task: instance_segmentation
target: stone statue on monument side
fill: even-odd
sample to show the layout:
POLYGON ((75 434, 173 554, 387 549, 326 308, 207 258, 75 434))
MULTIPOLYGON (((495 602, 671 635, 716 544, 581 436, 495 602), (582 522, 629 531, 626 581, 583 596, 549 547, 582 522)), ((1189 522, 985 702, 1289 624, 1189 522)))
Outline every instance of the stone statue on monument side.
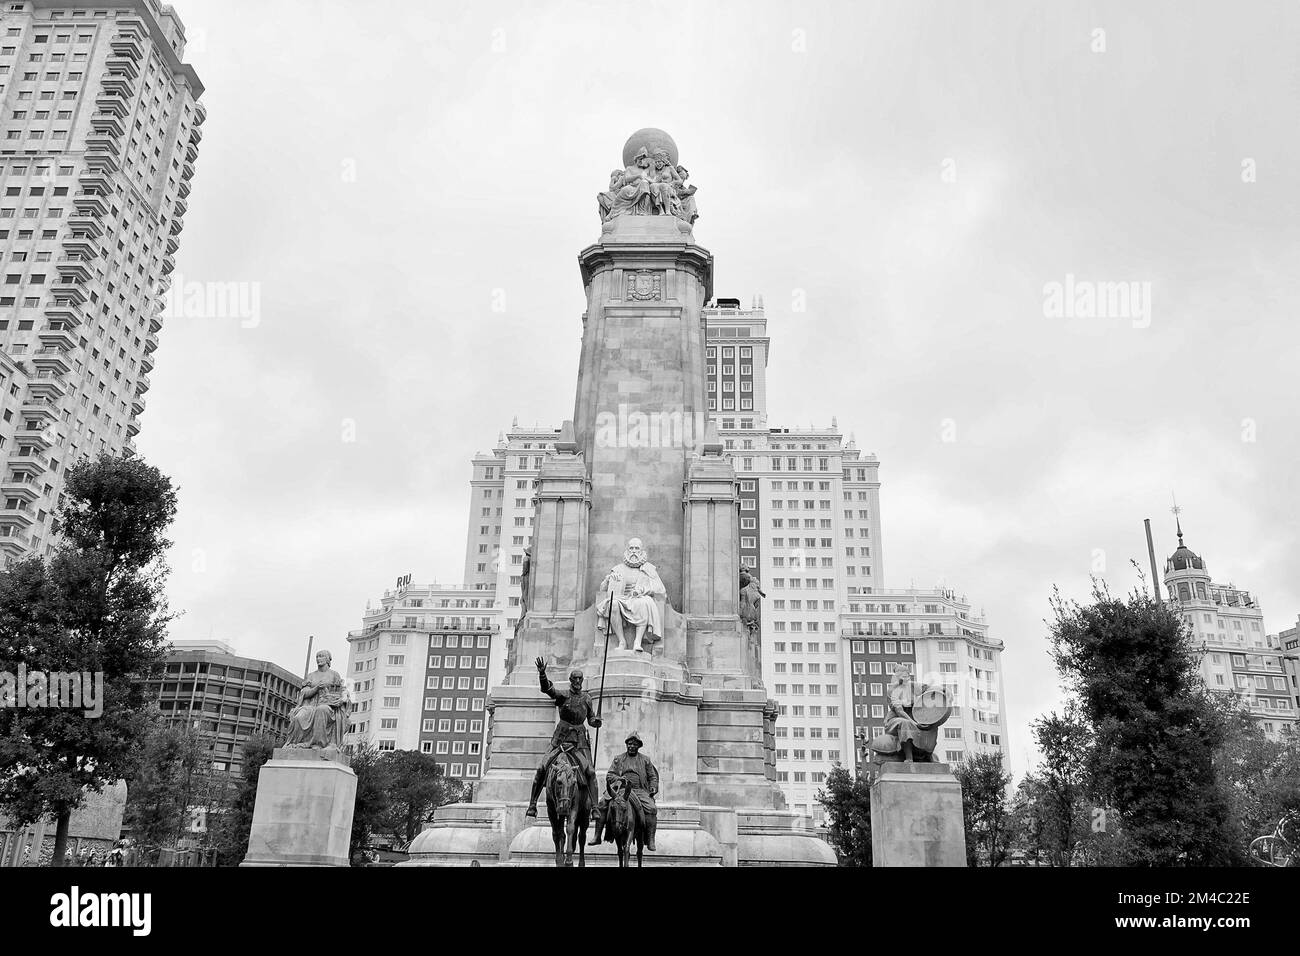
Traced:
POLYGON ((937 747, 937 729, 951 716, 951 699, 945 690, 921 685, 913 680, 910 664, 897 664, 891 680, 888 694, 890 715, 885 724, 885 733, 870 741, 869 752, 873 762, 935 762, 934 753, 937 747))
POLYGON ((767 596, 761 589, 760 582, 752 570, 741 568, 739 574, 740 587, 739 614, 742 622, 752 633, 759 630, 761 621, 760 600, 767 596))
POLYGON ((289 715, 289 735, 283 746, 287 748, 320 749, 332 747, 341 748, 350 723, 351 703, 347 687, 342 677, 330 667, 332 656, 328 650, 321 650, 316 654, 317 670, 307 677, 300 692, 298 704, 289 715))
POLYGON ((689 177, 689 172, 684 166, 678 165, 676 168, 680 181, 677 192, 679 197, 680 207, 678 214, 680 218, 692 225, 699 217, 698 208, 694 197, 698 188, 692 185, 687 185, 686 181, 689 177))
POLYGON ((520 605, 520 618, 528 610, 530 593, 532 554, 532 546, 524 548, 520 584, 521 588, 520 605))
MULTIPOLYGON (((645 756, 639 753, 643 743, 638 734, 634 731, 624 740, 628 751, 615 757, 611 764, 606 777, 608 791, 611 779, 620 778, 627 784, 629 801, 640 816, 645 828, 645 838, 646 850, 655 851, 655 835, 657 827, 657 807, 654 800, 659 788, 659 774, 653 763, 645 756)), ((607 796, 599 803, 595 816, 595 835, 590 845, 598 845, 601 841, 609 800, 607 796)))
POLYGON ((643 652, 642 641, 658 642, 663 636, 663 616, 657 598, 666 597, 666 590, 653 564, 648 563, 646 550, 640 538, 633 538, 629 542, 621 564, 615 566, 603 580, 599 590, 602 596, 597 602, 597 629, 605 634, 606 642, 616 635, 622 650, 627 650, 626 628, 634 628, 634 651, 643 652))
POLYGON ((598 729, 602 723, 591 697, 583 688, 583 675, 580 669, 571 670, 568 692, 557 690, 547 676, 545 660, 539 656, 535 662, 538 670, 540 690, 553 700, 558 711, 558 720, 550 742, 550 748, 536 771, 526 816, 537 817, 537 800, 545 785, 547 769, 563 753, 573 760, 586 780, 590 806, 595 809, 598 795, 597 783, 587 725, 598 729))

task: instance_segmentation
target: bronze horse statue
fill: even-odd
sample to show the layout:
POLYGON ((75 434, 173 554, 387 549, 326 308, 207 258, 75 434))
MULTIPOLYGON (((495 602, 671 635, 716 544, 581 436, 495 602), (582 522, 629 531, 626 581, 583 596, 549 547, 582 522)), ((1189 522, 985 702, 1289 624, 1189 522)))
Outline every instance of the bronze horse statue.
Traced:
POLYGON ((545 783, 546 803, 555 849, 557 867, 572 867, 575 848, 579 858, 578 866, 585 867, 585 849, 590 816, 589 795, 586 783, 574 757, 567 748, 555 758, 548 769, 545 783))
POLYGON ((642 867, 643 851, 646 841, 647 832, 643 814, 630 798, 630 792, 628 782, 620 777, 612 776, 607 782, 609 797, 607 806, 605 827, 607 838, 616 846, 619 868, 630 866, 631 844, 635 840, 636 848, 637 868, 642 867))

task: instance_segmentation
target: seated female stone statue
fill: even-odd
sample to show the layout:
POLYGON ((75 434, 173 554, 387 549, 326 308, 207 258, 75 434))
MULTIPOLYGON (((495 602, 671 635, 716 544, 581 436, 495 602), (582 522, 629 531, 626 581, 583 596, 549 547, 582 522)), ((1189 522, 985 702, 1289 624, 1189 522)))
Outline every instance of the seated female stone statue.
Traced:
POLYGON ((308 676, 300 693, 298 706, 289 714, 290 730, 284 746, 288 748, 312 748, 341 747, 350 722, 351 706, 346 686, 342 677, 329 667, 333 657, 328 650, 322 650, 316 654, 317 670, 308 676))

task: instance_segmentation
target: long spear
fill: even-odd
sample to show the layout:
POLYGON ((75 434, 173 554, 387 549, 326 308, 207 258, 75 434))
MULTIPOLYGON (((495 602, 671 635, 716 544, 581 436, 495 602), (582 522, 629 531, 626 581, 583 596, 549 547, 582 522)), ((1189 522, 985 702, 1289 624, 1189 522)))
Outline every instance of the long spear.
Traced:
MULTIPOLYGON (((603 711, 603 704, 605 684, 605 676, 609 647, 612 636, 612 615, 614 599, 614 592, 611 586, 609 606, 605 636, 605 644, 602 662, 600 692, 597 708, 597 718, 600 719, 603 711)), ((599 758, 598 744, 601 727, 597 725, 593 753, 593 765, 599 758)))

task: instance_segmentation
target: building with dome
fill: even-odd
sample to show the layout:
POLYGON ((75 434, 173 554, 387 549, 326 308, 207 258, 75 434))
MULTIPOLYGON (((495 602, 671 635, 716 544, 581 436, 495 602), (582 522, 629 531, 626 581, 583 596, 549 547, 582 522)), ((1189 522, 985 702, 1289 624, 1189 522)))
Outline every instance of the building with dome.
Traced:
POLYGON ((1177 524, 1178 547, 1167 560, 1164 579, 1169 599, 1177 603, 1192 631, 1201 659, 1201 670, 1208 687, 1238 696, 1270 737, 1279 736, 1285 729, 1295 729, 1299 716, 1291 689, 1281 639, 1266 632, 1260 602, 1248 591, 1212 581, 1205 560, 1185 544, 1180 519, 1177 524))

